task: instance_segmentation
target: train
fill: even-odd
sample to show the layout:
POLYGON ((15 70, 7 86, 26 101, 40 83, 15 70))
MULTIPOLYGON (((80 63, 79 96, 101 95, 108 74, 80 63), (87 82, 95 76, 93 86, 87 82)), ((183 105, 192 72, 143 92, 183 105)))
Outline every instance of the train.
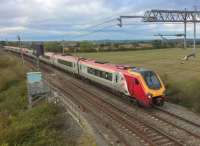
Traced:
MULTIPOLYGON (((99 61, 92 59, 84 58, 67 54, 58 54, 50 52, 45 52, 44 55, 39 57, 39 60, 45 63, 61 69, 71 73, 75 75, 93 82, 119 94, 135 100, 139 106, 147 107, 151 107, 155 105, 158 106, 162 106, 166 100, 166 96, 165 94, 166 90, 164 84, 161 79, 159 75, 155 72, 151 70, 144 68, 137 67, 129 65, 114 64, 108 63, 110 62, 99 61)), ((36 58, 33 51, 26 48, 21 48, 16 47, 4 46, 5 50, 10 51, 16 53, 20 53, 28 57, 36 58)))

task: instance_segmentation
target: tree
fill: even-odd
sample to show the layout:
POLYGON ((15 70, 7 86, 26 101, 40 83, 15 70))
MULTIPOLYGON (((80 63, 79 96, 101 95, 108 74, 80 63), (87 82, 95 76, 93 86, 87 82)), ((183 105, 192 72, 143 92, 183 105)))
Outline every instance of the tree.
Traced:
POLYGON ((62 52, 62 48, 63 49, 61 44, 58 42, 45 42, 44 45, 45 50, 51 52, 62 52))
POLYGON ((95 47, 95 46, 92 42, 86 41, 82 41, 84 42, 80 42, 80 51, 83 52, 87 52, 94 51, 95 47))
POLYGON ((5 46, 6 44, 6 42, 4 41, 0 41, 0 45, 5 46))
POLYGON ((160 49, 162 47, 162 43, 161 40, 155 40, 152 42, 153 48, 158 49, 160 49))

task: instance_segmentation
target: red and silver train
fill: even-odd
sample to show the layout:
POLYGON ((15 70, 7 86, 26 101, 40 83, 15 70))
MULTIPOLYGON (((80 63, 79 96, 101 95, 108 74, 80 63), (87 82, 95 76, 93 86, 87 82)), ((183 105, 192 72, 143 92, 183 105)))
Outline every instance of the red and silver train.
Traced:
MULTIPOLYGON (((163 83, 158 74, 151 70, 146 69, 142 68, 120 65, 111 64, 106 62, 101 62, 91 59, 86 59, 75 56, 67 55, 64 56, 60 54, 56 54, 48 52, 44 56, 40 56, 40 60, 44 62, 65 70, 74 74, 92 81, 112 90, 113 91, 118 92, 131 98, 136 100, 139 105, 146 107, 150 107, 153 105, 163 106, 165 99, 165 87, 163 83)), ((20 49, 16 47, 5 46, 5 49, 16 53, 20 53, 20 49)), ((30 57, 34 58, 33 51, 23 48, 23 54, 30 57)))

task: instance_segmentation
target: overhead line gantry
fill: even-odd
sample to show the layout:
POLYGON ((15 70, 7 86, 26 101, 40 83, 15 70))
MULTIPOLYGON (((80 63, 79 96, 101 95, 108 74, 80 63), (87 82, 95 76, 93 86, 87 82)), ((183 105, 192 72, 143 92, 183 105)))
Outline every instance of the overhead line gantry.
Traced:
POLYGON ((155 9, 148 11, 145 12, 144 16, 120 16, 119 21, 119 26, 122 27, 122 19, 137 18, 141 18, 143 22, 151 22, 174 23, 184 23, 184 48, 188 47, 187 46, 186 40, 187 32, 187 23, 193 23, 194 25, 194 38, 193 40, 194 44, 193 49, 192 56, 195 56, 196 52, 196 23, 200 23, 200 11, 198 11, 197 12, 196 7, 194 11, 190 11, 185 9, 186 10, 161 10, 155 9))

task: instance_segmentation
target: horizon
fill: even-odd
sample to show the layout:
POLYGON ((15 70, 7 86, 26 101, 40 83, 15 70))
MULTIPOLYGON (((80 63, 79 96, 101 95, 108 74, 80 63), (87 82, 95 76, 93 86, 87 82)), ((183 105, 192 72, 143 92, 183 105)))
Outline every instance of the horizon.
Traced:
MULTIPOLYGON (((156 38, 154 39, 126 39, 122 40, 118 39, 114 40, 115 39, 107 39, 91 40, 21 40, 21 42, 63 42, 61 41, 68 42, 74 42, 89 41, 94 41, 92 42, 98 41, 96 42, 101 41, 111 41, 109 42, 115 41, 113 42, 118 41, 134 41, 138 42, 143 41, 150 41, 161 40, 161 41, 164 39, 160 38, 156 38)), ((183 38, 171 38, 173 39, 167 38, 168 41, 179 40, 183 40, 183 38)), ((0 40, 1 41, 16 42, 18 42, 17 38, 16 40, 0 40)), ((187 41, 193 41, 193 38, 187 38, 187 41)), ((197 38, 196 41, 200 41, 200 38, 197 38)))

